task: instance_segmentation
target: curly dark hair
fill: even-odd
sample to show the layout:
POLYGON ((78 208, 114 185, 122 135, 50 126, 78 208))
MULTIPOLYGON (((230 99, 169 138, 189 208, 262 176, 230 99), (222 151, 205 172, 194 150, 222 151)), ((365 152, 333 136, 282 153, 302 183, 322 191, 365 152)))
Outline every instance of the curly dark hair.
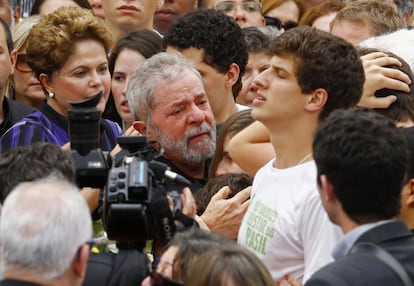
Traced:
POLYGON ((240 72, 238 80, 233 87, 233 94, 236 96, 241 88, 241 78, 245 72, 248 59, 248 54, 246 45, 242 30, 234 20, 220 11, 209 9, 199 9, 191 12, 178 20, 168 31, 164 37, 164 47, 171 46, 179 50, 183 50, 192 47, 204 50, 204 56, 203 61, 214 68, 221 73, 226 73, 229 69, 233 62, 239 66, 240 72))

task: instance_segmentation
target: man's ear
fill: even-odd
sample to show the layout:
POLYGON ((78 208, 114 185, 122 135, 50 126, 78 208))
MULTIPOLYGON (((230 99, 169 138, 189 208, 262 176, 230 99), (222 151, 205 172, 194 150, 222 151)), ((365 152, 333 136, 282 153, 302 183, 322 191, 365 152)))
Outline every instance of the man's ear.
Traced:
POLYGON ((230 88, 234 87, 233 86, 237 81, 239 77, 240 71, 240 69, 238 65, 234 63, 233 62, 230 66, 229 70, 227 71, 225 75, 226 83, 225 82, 226 87, 230 88))
POLYGON ((85 244, 79 248, 79 255, 74 259, 72 263, 73 271, 75 275, 81 278, 85 277, 86 270, 89 254, 89 245, 85 244))
POLYGON ((413 207, 414 205, 414 179, 410 179, 409 184, 409 196, 408 194, 407 199, 405 202, 401 202, 403 203, 410 207, 413 207))
POLYGON ((150 127, 147 131, 147 122, 143 121, 134 121, 132 125, 133 125, 134 129, 139 132, 141 136, 146 136, 151 140, 156 139, 154 136, 152 129, 150 127), (147 133, 148 131, 148 135, 147 133))
POLYGON ((328 178, 325 174, 321 174, 320 177, 320 193, 321 199, 325 201, 325 202, 329 202, 335 200, 336 198, 335 194, 334 189, 328 178))
POLYGON ((328 94, 326 90, 321 88, 317 88, 309 97, 305 108, 308 111, 313 112, 322 110, 327 101, 328 97, 328 94))
POLYGON ((11 70, 11 74, 14 74, 15 66, 17 62, 17 52, 14 48, 10 53, 11 70))

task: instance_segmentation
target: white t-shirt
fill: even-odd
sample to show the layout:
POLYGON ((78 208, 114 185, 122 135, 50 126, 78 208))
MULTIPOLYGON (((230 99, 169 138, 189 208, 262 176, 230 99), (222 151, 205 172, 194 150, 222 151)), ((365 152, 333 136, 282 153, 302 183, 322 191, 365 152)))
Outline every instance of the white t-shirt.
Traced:
POLYGON ((271 272, 273 278, 277 281, 282 280, 284 275, 288 275, 303 283, 315 272, 320 268, 333 260, 331 254, 336 244, 343 236, 340 228, 331 223, 321 203, 316 182, 316 166, 313 160, 300 165, 284 169, 277 169, 273 167, 273 159, 257 172, 253 184, 250 204, 241 225, 238 237, 238 243, 248 248, 258 255, 271 272))

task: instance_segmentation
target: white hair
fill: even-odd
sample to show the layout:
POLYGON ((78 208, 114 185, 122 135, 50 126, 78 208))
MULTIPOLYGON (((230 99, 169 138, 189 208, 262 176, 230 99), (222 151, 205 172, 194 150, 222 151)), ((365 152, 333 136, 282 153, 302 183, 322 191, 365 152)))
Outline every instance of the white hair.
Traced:
POLYGON ((360 43, 359 46, 365 48, 373 48, 385 51, 391 52, 405 60, 409 65, 412 71, 414 71, 414 53, 413 49, 414 45, 414 30, 401 29, 394 32, 387 34, 370 38, 360 43))
POLYGON ((26 182, 18 185, 6 199, 1 211, 0 222, 1 259, 3 272, 21 272, 48 280, 61 276, 69 267, 77 255, 79 247, 92 237, 92 224, 90 212, 85 200, 77 187, 66 181, 53 176, 31 182, 26 182))

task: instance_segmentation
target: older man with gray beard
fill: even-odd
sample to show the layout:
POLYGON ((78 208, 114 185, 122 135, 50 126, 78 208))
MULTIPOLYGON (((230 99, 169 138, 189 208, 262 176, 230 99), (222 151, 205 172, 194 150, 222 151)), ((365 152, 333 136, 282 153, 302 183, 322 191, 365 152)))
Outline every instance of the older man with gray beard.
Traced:
MULTIPOLYGON (((162 156, 156 159, 169 165, 172 170, 190 180, 191 184, 190 188, 194 192, 206 183, 207 177, 208 163, 215 150, 216 132, 214 116, 200 74, 189 61, 177 53, 160 53, 148 59, 131 77, 127 89, 127 96, 131 112, 135 120, 132 125, 139 133, 147 136, 149 140, 156 140, 163 150, 162 156)), ((227 200, 231 190, 223 188, 211 201, 205 212, 197 221, 204 227, 230 238, 236 238, 239 226, 244 212, 247 208, 250 188, 227 200)), ((170 188, 177 189, 177 185, 170 188)))

